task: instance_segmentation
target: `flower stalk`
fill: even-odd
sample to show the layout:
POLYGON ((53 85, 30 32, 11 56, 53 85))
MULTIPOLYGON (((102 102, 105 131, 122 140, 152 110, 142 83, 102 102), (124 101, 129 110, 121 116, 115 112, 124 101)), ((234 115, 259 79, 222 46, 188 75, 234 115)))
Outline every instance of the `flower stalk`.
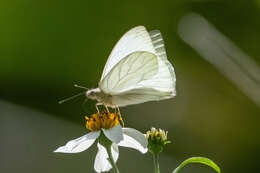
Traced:
POLYGON ((120 173, 120 172, 113 158, 111 149, 112 145, 112 141, 109 140, 103 133, 104 132, 102 132, 99 139, 100 144, 104 146, 107 151, 108 155, 108 160, 110 163, 113 169, 114 173, 120 173))
POLYGON ((154 165, 155 173, 160 173, 159 162, 159 153, 153 153, 153 154, 154 165))
POLYGON ((114 172, 115 173, 120 173, 120 172, 114 160, 113 159, 111 149, 111 145, 110 147, 106 147, 106 149, 108 153, 109 158, 108 159, 113 168, 114 172))

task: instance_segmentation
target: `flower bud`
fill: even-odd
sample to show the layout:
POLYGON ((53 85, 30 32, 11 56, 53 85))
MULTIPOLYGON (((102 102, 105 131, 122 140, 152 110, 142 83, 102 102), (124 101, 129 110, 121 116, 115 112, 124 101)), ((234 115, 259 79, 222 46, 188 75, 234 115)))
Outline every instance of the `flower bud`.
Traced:
POLYGON ((170 143, 170 142, 167 138, 167 134, 168 132, 161 129, 157 129, 153 127, 152 126, 151 130, 150 130, 146 132, 146 136, 148 141, 148 148, 151 153, 157 154, 163 151, 164 146, 168 143, 170 143))

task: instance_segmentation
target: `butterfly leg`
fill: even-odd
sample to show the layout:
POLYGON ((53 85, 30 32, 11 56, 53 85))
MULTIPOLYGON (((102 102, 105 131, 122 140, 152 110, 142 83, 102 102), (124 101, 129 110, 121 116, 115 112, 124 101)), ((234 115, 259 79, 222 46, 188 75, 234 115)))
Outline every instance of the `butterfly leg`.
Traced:
POLYGON ((98 106, 102 105, 102 103, 97 103, 96 106, 96 108, 99 115, 100 113, 98 106))
POLYGON ((116 110, 118 111, 120 117, 120 121, 121 121, 123 128, 124 126, 124 122, 121 115, 120 110, 118 106, 116 106, 116 110))
POLYGON ((105 104, 105 107, 108 113, 110 113, 108 108, 105 104))

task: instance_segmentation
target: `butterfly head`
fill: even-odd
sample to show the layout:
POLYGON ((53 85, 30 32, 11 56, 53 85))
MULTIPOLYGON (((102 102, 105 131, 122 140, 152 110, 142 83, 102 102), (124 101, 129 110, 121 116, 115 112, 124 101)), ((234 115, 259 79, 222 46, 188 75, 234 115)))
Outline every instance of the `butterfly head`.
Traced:
POLYGON ((95 89, 90 89, 86 91, 86 97, 90 99, 97 99, 97 95, 102 91, 98 88, 93 88, 95 89))

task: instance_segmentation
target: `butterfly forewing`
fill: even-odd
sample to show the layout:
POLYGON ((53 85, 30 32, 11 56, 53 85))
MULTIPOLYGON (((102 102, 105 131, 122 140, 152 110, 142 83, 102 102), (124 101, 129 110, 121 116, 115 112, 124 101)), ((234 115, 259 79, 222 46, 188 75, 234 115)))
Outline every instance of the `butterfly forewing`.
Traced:
POLYGON ((108 59, 103 71, 101 79, 102 80, 109 72, 121 59, 125 58, 130 54, 137 51, 144 51, 148 52, 155 53, 155 49, 154 48, 149 34, 145 28, 146 27, 140 26, 138 26, 125 33, 122 37, 117 43, 113 49, 108 59))
POLYGON ((153 46, 154 46, 157 57, 158 56, 163 60, 167 60, 167 58, 164 42, 163 38, 160 31, 158 30, 153 30, 149 32, 150 37, 152 41, 153 46))

